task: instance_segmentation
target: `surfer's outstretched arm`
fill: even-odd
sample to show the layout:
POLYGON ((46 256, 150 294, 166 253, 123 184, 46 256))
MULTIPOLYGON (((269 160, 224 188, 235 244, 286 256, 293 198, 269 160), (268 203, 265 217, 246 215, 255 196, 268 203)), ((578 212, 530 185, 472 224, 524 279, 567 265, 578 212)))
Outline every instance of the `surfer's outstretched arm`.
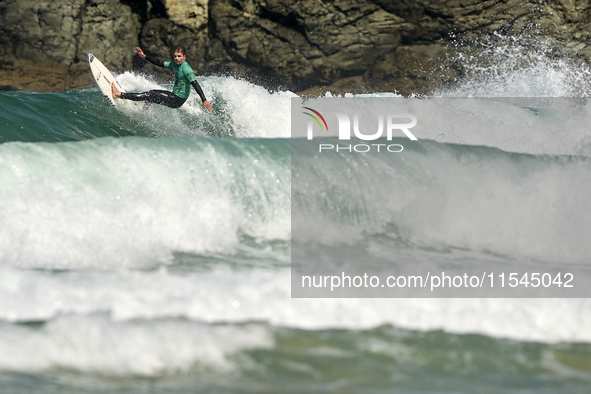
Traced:
POLYGON ((140 57, 143 59, 147 60, 151 63, 161 67, 164 67, 164 61, 148 55, 146 55, 140 47, 136 47, 135 53, 140 57))
POLYGON ((206 98, 204 94, 202 89, 196 80, 193 80, 191 83, 197 93, 200 97, 202 101, 204 108, 208 109, 210 111, 212 110, 212 106, 206 98))

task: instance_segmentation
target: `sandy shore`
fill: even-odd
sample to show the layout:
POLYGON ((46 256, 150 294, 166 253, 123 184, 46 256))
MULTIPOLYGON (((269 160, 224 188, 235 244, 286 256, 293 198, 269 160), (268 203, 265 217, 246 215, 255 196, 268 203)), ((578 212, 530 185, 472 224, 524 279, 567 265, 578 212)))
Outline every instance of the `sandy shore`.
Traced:
POLYGON ((60 92, 83 87, 92 86, 94 82, 86 64, 81 64, 70 67, 45 67, 41 65, 3 65, 0 69, 0 90, 19 90, 41 92, 60 92))

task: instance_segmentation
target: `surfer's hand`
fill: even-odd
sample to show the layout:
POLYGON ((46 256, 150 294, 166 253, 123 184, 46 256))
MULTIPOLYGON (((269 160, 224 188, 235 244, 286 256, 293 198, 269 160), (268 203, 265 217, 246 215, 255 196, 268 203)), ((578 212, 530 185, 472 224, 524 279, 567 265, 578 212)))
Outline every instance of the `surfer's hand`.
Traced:
POLYGON ((140 47, 136 47, 135 52, 137 55, 143 59, 147 58, 146 57, 146 56, 143 51, 140 47))
POLYGON ((206 100, 204 101, 203 102, 203 107, 209 110, 210 111, 212 111, 212 107, 211 103, 208 103, 210 102, 206 100))

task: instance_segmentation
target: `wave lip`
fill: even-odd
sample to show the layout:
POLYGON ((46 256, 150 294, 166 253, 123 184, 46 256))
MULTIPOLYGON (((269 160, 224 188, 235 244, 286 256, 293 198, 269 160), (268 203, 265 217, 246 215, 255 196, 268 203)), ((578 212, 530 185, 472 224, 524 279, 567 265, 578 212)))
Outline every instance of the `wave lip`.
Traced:
POLYGON ((147 139, 130 137, 121 139, 106 139, 58 144, 0 144, 1 179, 0 194, 4 203, 0 208, 1 240, 0 262, 4 264, 51 269, 66 268, 148 267, 171 261, 173 252, 209 253, 220 252, 230 253, 238 244, 240 235, 285 239, 289 237, 289 159, 284 153, 289 151, 289 140, 273 140, 147 139))
MULTIPOLYGON (((543 156, 503 152, 497 149, 421 141, 412 145, 403 140, 392 141, 409 146, 402 153, 369 155, 329 152, 317 153, 318 148, 301 141, 294 141, 292 164, 295 172, 292 177, 293 197, 294 239, 306 242, 320 242, 328 245, 353 243, 383 238, 420 248, 428 247, 438 249, 457 248, 503 255, 510 258, 567 264, 587 264, 591 250, 585 236, 591 229, 591 212, 585 198, 591 191, 591 170, 587 157, 543 156), (306 229, 298 231, 298 222, 306 229)), ((327 138, 326 143, 339 143, 327 138)))

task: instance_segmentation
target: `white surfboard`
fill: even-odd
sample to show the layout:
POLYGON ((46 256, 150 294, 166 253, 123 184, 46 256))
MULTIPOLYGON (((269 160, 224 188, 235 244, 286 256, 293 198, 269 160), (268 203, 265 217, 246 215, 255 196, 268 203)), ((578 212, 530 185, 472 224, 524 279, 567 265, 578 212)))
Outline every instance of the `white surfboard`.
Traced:
POLYGON ((112 96, 111 86, 111 82, 115 82, 115 86, 122 92, 126 92, 125 91, 118 82, 112 74, 93 54, 89 53, 88 56, 90 68, 93 74, 95 80, 98 86, 104 95, 108 97, 108 98, 114 106, 115 102, 112 96))

